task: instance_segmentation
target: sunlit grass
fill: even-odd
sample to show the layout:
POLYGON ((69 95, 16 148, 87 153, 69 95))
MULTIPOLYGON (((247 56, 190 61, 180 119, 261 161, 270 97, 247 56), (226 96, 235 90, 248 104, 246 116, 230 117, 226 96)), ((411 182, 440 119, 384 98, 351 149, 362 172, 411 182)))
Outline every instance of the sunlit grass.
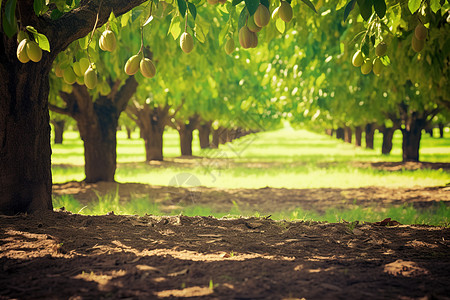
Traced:
MULTIPOLYGON (((115 179, 120 182, 135 182, 156 185, 168 185, 172 178, 180 173, 190 173, 197 177, 202 186, 224 188, 259 188, 267 186, 281 188, 311 188, 334 187, 345 188, 371 186, 406 187, 421 186, 441 186, 450 182, 450 172, 430 169, 390 171, 359 167, 353 162, 366 162, 401 161, 401 134, 398 130, 394 137, 394 146, 391 156, 380 155, 381 140, 382 136, 377 133, 375 141, 375 150, 370 150, 342 142, 330 137, 306 131, 288 128, 276 131, 260 133, 239 139, 230 144, 221 145, 218 150, 200 150, 197 135, 194 136, 193 155, 207 157, 203 159, 180 160, 176 163, 159 167, 145 163, 144 145, 137 132, 133 132, 133 139, 127 141, 125 132, 118 132, 118 166, 115 179)), ((77 132, 65 132, 64 145, 53 145, 53 179, 56 184, 73 180, 79 181, 84 179, 84 168, 83 145, 77 132)), ((431 138, 424 133, 421 146, 421 160, 429 162, 450 162, 450 138, 431 138)), ((170 130, 164 134, 164 155, 167 160, 173 160, 180 155, 178 135, 176 131, 170 130)))
MULTIPOLYGON (((351 222, 355 221, 374 222, 380 221, 388 217, 405 225, 418 224, 450 227, 450 208, 442 202, 425 210, 417 210, 412 205, 394 206, 389 208, 367 207, 362 207, 356 206, 346 210, 331 208, 327 209, 323 214, 313 211, 309 211, 298 209, 280 212, 264 212, 264 215, 257 211, 242 211, 236 204, 228 211, 214 211, 210 206, 191 205, 183 208, 173 209, 169 214, 174 215, 182 214, 188 216, 212 216, 218 218, 226 217, 231 218, 235 218, 243 216, 247 217, 251 216, 258 217, 269 217, 274 220, 301 221, 342 222, 351 222)), ((112 211, 116 214, 134 215, 138 215, 142 216, 146 214, 158 216, 167 215, 167 212, 162 212, 159 208, 158 204, 147 198, 132 199, 130 202, 121 203, 117 193, 103 196, 98 196, 98 199, 93 201, 87 205, 83 206, 71 196, 66 195, 54 197, 53 204, 55 208, 59 208, 63 207, 69 211, 86 215, 104 215, 112 211)))

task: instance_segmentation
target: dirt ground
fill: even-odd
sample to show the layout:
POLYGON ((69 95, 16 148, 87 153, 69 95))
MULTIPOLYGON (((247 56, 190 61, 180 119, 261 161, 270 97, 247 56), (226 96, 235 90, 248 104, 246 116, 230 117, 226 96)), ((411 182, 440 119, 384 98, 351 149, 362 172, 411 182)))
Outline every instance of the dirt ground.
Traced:
MULTIPOLYGON (((105 216, 82 216, 59 210, 52 213, 34 215, 0 216, 0 299, 338 299, 450 299, 450 228, 399 225, 394 220, 374 223, 328 223, 275 221, 262 218, 221 219, 179 216, 155 217, 119 216, 112 213, 105 216)), ((231 208, 233 199, 248 210, 287 209, 297 207, 321 211, 328 207, 370 206, 376 204, 385 207, 410 203, 419 208, 426 208, 439 201, 450 204, 449 187, 402 189, 390 189, 379 187, 352 189, 289 190, 268 188, 255 190, 222 190, 203 188, 186 189, 170 187, 155 187, 139 184, 120 184, 119 191, 122 201, 148 193, 168 211, 174 207, 191 203, 213 206, 218 209, 231 208)), ((54 194, 71 194, 82 203, 95 199, 94 190, 100 193, 115 191, 116 185, 112 183, 87 184, 71 182, 54 186, 54 194)))

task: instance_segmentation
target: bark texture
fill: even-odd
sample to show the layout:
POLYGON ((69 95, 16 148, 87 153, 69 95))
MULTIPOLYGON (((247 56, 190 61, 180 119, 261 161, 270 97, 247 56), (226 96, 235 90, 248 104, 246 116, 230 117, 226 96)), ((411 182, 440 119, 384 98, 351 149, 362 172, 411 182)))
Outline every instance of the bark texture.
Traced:
POLYGON ((369 149, 374 149, 374 135, 376 127, 375 124, 371 123, 370 123, 365 126, 365 138, 366 148, 369 149))
POLYGON ((358 127, 355 127, 355 144, 357 147, 361 147, 362 141, 362 128, 360 126, 356 126, 358 127))
POLYGON ((30 213, 42 210, 52 210, 51 189, 52 184, 51 171, 50 124, 48 109, 49 81, 48 77, 53 61, 60 52, 66 49, 68 45, 74 41, 87 35, 93 28, 99 11, 98 20, 97 27, 101 26, 107 21, 112 9, 117 17, 145 1, 143 0, 132 0, 128 1, 114 0, 101 0, 81 1, 80 7, 64 14, 57 21, 50 18, 52 8, 43 16, 36 16, 33 8, 34 0, 18 0, 16 12, 20 16, 21 24, 33 26, 37 31, 46 35, 51 47, 51 52, 44 51, 41 61, 37 63, 31 62, 24 64, 20 63, 16 56, 17 43, 16 36, 8 38, 2 30, 0 34, 0 189, 0 214, 30 213), (101 1, 103 6, 99 9, 99 5, 101 1))
POLYGON ((179 133, 180 141, 180 145, 181 155, 184 156, 192 156, 192 149, 193 131, 197 128, 199 120, 200 120, 198 115, 193 115, 195 116, 189 117, 187 121, 177 120, 176 121, 176 128, 179 133))
POLYGON ((54 143, 57 144, 62 144, 63 142, 63 136, 65 125, 65 120, 51 120, 52 125, 53 123, 54 129, 54 143))
POLYGON ((199 126, 198 127, 199 135, 200 147, 201 149, 205 149, 210 148, 210 138, 212 121, 207 121, 209 122, 201 122, 199 126))

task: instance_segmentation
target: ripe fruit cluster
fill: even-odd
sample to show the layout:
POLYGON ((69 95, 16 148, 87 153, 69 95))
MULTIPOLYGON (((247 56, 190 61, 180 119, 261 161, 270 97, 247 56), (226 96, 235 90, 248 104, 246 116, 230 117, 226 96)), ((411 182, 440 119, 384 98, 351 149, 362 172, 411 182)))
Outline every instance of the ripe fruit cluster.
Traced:
POLYGON ((29 61, 38 62, 41 60, 42 56, 42 51, 38 44, 34 41, 30 40, 27 33, 23 31, 19 31, 17 38, 18 44, 17 50, 16 53, 18 60, 22 63, 26 63, 29 61))
POLYGON ((361 73, 365 75, 369 74, 372 70, 375 75, 379 76, 381 74, 384 67, 383 63, 380 58, 386 55, 387 50, 387 46, 385 42, 380 42, 375 49, 375 54, 376 56, 372 61, 369 57, 365 58, 361 50, 356 51, 352 58, 352 62, 353 66, 357 67, 361 67, 361 73))
POLYGON ((411 43, 412 48, 415 52, 419 52, 423 49, 425 45, 425 41, 428 35, 428 30, 423 24, 419 22, 419 23, 415 28, 411 43))
POLYGON ((258 38, 256 33, 260 31, 263 27, 267 26, 270 20, 270 13, 267 7, 261 4, 260 3, 253 16, 248 16, 246 25, 242 27, 239 31, 239 42, 241 46, 245 49, 251 48, 255 48, 258 43, 258 38))
POLYGON ((62 77, 65 83, 72 85, 76 82, 77 84, 82 85, 86 85, 87 88, 92 89, 96 87, 98 82, 96 70, 86 57, 84 57, 79 60, 72 63, 72 65, 68 64, 57 64, 55 68, 55 73, 57 77, 62 77))
POLYGON ((149 78, 153 78, 154 77, 156 73, 156 69, 153 63, 150 59, 144 57, 141 59, 139 54, 136 54, 129 58, 125 65, 124 70, 126 74, 130 75, 130 76, 135 74, 140 70, 141 74, 145 77, 149 78))

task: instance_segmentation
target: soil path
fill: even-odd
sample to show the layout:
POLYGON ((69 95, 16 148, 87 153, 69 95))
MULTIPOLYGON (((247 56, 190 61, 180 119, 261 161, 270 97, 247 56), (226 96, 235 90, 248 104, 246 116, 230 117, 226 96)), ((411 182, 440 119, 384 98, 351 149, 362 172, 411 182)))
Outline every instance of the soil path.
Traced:
POLYGON ((450 292, 450 229, 424 226, 407 226, 383 223, 368 224, 291 222, 278 222, 266 219, 217 219, 206 217, 96 216, 75 215, 65 212, 54 212, 41 215, 0 216, 0 299, 389 299, 448 299, 450 292))
MULTIPOLYGON (((450 299, 450 228, 398 225, 394 222, 368 223, 362 224, 344 223, 286 222, 260 218, 221 219, 179 216, 165 217, 143 216, 83 216, 60 211, 39 215, 0 216, 0 299, 267 299, 450 299)), ((294 190, 269 188, 254 190, 223 190, 207 188, 192 188, 158 187, 132 183, 122 184, 109 183, 87 184, 75 182, 53 186, 55 195, 70 194, 84 204, 97 199, 97 193, 102 195, 118 191, 122 202, 137 197, 148 197, 167 211, 190 204, 210 206, 219 211, 228 211, 236 202, 243 211, 271 212, 299 207, 323 212, 327 208, 350 208, 354 205, 388 207, 410 203, 418 208, 427 208, 440 201, 450 204, 449 187, 398 189, 375 187, 352 189, 312 189, 294 190)))

